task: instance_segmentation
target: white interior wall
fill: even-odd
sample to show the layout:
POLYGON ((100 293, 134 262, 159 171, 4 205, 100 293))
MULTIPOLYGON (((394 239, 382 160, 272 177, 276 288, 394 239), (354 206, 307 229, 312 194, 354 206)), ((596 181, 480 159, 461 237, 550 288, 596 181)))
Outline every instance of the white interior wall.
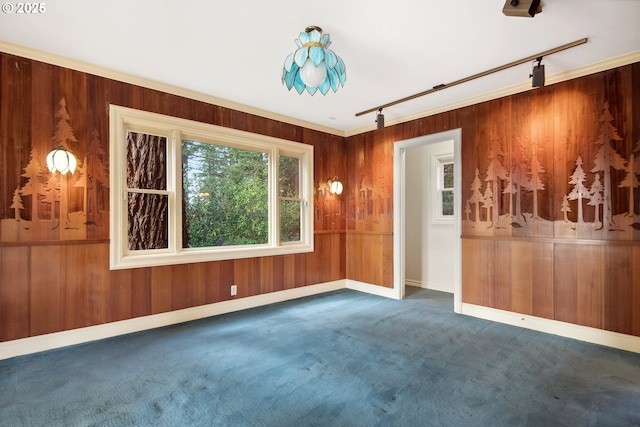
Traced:
POLYGON ((432 199, 435 186, 432 179, 432 156, 449 154, 453 156, 454 150, 453 140, 449 140, 408 149, 406 157, 405 174, 406 201, 405 212, 406 233, 405 238, 405 281, 407 285, 417 286, 454 293, 454 274, 455 262, 454 243, 456 238, 454 223, 449 224, 433 223, 435 212, 432 199))

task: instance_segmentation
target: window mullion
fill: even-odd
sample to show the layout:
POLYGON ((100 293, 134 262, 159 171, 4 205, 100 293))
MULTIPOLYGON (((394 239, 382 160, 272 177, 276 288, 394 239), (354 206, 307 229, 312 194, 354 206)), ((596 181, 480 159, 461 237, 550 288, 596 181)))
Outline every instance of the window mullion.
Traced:
POLYGON ((268 203, 269 209, 269 246, 280 246, 280 206, 279 185, 279 159, 280 154, 278 148, 272 148, 269 153, 269 199, 268 203))
POLYGON ((313 216, 310 212, 314 210, 313 203, 313 195, 314 189, 313 178, 313 156, 311 153, 307 154, 302 153, 300 157, 300 197, 302 198, 301 207, 301 239, 308 241, 312 244, 314 239, 313 234, 313 216))
POLYGON ((126 198, 126 194, 129 193, 149 194, 164 195, 169 195, 171 191, 165 190, 156 190, 148 189, 130 188, 126 187, 125 190, 124 195, 125 193, 125 200, 126 198))
POLYGON ((178 129, 172 129, 170 137, 170 143, 168 156, 169 160, 167 168, 167 187, 170 191, 169 200, 170 209, 169 210, 169 248, 172 253, 179 253, 182 249, 182 168, 181 153, 181 134, 178 129))

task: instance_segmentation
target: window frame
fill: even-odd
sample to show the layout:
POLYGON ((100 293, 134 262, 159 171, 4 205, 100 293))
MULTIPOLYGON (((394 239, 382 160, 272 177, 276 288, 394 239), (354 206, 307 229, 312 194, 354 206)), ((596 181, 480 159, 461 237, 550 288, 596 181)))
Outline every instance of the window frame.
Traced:
POLYGON ((455 200, 456 189, 454 179, 454 186, 450 188, 444 188, 444 167, 449 164, 454 165, 454 177, 455 173, 454 157, 453 153, 444 153, 442 154, 434 154, 431 156, 432 162, 431 172, 432 178, 432 205, 434 208, 432 219, 432 224, 453 224, 455 215, 455 211, 452 215, 443 215, 442 193, 447 192, 451 192, 455 200))
POLYGON ((110 105, 110 264, 111 270, 270 256, 310 252, 314 251, 313 220, 313 149, 312 145, 267 136, 115 105, 110 105), (269 154, 268 210, 269 232, 268 243, 264 244, 198 248, 182 248, 182 171, 181 144, 184 139, 264 152, 269 154), (167 163, 166 167, 168 199, 168 249, 128 250, 128 234, 126 162, 126 136, 128 131, 140 132, 167 137, 167 163), (301 205, 300 241, 280 242, 280 204, 278 170, 280 156, 295 157, 300 159, 299 189, 301 205))

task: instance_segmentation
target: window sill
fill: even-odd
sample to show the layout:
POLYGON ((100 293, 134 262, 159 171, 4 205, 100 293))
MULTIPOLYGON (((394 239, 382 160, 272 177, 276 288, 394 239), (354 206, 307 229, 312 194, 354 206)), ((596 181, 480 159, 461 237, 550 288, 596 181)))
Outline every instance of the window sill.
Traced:
POLYGON ((254 248, 244 248, 240 249, 234 248, 210 250, 188 250, 178 253, 157 253, 151 254, 147 252, 143 254, 133 255, 118 256, 118 254, 112 254, 110 270, 127 269, 174 265, 229 260, 249 258, 265 257, 313 252, 314 248, 313 245, 292 244, 275 247, 262 246, 254 248))

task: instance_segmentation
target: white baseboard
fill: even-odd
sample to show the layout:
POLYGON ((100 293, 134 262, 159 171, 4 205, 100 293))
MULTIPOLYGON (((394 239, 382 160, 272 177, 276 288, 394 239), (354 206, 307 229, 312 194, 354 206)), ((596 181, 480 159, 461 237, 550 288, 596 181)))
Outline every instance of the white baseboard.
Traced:
POLYGON ((387 288, 382 286, 374 285, 349 279, 346 279, 346 288, 375 295, 393 299, 400 299, 397 290, 393 288, 387 288))
POLYGON ((610 347, 631 352, 640 353, 640 337, 589 327, 574 324, 506 311, 465 303, 463 303, 461 314, 501 323, 507 324, 555 335, 610 347))
POLYGON ((31 337, 4 342, 0 342, 0 360, 9 358, 113 337, 171 325, 242 310, 328 292, 346 288, 346 279, 325 283, 232 300, 147 316, 65 331, 31 337))
POLYGON ((437 291, 449 293, 453 293, 453 285, 450 286, 438 284, 426 283, 419 281, 409 279, 405 279, 405 285, 415 287, 437 291))
MULTIPOLYGON (((397 290, 348 279, 324 283, 265 294, 179 310, 88 327, 42 335, 4 342, 0 342, 0 360, 23 355, 64 347, 171 325, 304 297, 333 291, 346 288, 393 299, 399 299, 397 290)), ((462 314, 511 325, 633 352, 640 353, 640 337, 623 334, 510 312, 470 304, 462 303, 462 314)))

